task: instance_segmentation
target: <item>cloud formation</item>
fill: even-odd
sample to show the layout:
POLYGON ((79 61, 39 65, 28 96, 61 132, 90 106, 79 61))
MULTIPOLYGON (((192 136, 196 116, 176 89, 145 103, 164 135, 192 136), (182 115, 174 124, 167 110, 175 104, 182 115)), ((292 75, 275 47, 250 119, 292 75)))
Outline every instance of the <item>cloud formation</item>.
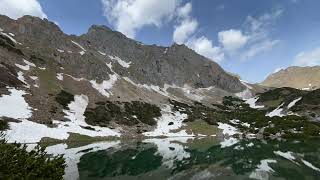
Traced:
POLYGON ((104 16, 115 26, 115 29, 123 33, 130 38, 134 38, 138 30, 143 27, 149 25, 153 26, 160 27, 164 22, 169 21, 173 18, 175 10, 177 9, 180 4, 180 0, 120 0, 101 0, 103 7, 104 16))
POLYGON ((211 40, 210 40, 204 36, 201 36, 201 37, 193 39, 187 42, 187 46, 194 50, 198 53, 216 62, 221 62, 224 58, 224 54, 220 47, 214 46, 211 40))
POLYGON ((173 35, 173 41, 179 44, 186 44, 187 46, 195 51, 201 55, 202 55, 212 60, 217 62, 221 62, 224 58, 224 54, 221 49, 220 47, 214 46, 212 40, 211 40, 204 36, 196 37, 195 36, 196 31, 198 27, 198 21, 194 18, 191 16, 192 8, 192 4, 189 2, 184 5, 177 10, 178 25, 175 26, 175 29, 173 35))
POLYGON ((230 53, 232 53, 243 47, 247 42, 248 40, 248 36, 244 35, 241 30, 237 30, 231 29, 230 30, 222 31, 218 33, 218 38, 220 43, 223 45, 224 49, 230 53))
POLYGON ((47 15, 44 13, 40 4, 37 0, 0 0, 0 14, 6 15, 7 16, 13 19, 16 19, 21 17, 25 15, 30 15, 39 17, 43 19, 43 18, 47 18, 47 15))
POLYGON ((296 56, 294 60, 294 65, 299 66, 315 66, 320 65, 320 47, 318 47, 310 51, 304 52, 302 52, 297 55, 296 56))
POLYGON ((190 16, 190 14, 192 10, 192 4, 190 3, 186 3, 184 6, 180 7, 177 11, 178 20, 179 24, 175 26, 175 29, 173 35, 173 41, 179 44, 181 44, 185 43, 196 30, 198 26, 198 22, 190 16))

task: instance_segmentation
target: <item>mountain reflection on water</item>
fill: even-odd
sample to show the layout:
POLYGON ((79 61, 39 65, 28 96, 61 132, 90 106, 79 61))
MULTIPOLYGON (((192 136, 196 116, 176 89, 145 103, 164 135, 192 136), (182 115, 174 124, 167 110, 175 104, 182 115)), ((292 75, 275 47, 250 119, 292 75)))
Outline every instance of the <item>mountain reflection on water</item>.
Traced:
POLYGON ((319 139, 309 139, 290 141, 265 141, 253 139, 249 140, 240 140, 233 138, 225 139, 221 141, 217 139, 213 138, 192 139, 178 137, 180 138, 152 139, 147 139, 140 141, 118 141, 100 142, 82 146, 75 147, 74 145, 70 147, 66 144, 59 144, 47 147, 48 154, 63 154, 66 159, 67 166, 65 172, 65 179, 113 179, 117 180, 136 179, 151 179, 155 180, 160 179, 184 180, 189 179, 199 180, 216 179, 293 179, 301 180, 306 179, 320 179, 320 143, 319 139))

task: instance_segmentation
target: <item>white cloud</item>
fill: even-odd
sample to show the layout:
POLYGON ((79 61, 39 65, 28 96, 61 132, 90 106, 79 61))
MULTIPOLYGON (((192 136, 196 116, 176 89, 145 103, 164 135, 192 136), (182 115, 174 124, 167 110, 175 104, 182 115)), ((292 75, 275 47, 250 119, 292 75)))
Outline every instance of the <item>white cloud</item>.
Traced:
POLYGON ((273 47, 280 43, 280 41, 278 40, 269 40, 267 39, 260 42, 258 42, 252 45, 244 52, 243 53, 241 57, 245 60, 248 59, 252 58, 257 55, 262 53, 270 51, 273 47))
POLYGON ((280 43, 280 40, 275 39, 271 38, 271 33, 273 29, 273 27, 277 19, 283 14, 283 10, 281 9, 276 9, 268 13, 266 13, 260 16, 256 17, 248 16, 244 24, 245 33, 244 33, 247 38, 247 46, 246 50, 242 52, 240 56, 241 56, 242 60, 247 60, 252 58, 260 54, 267 52, 271 50, 277 45, 280 43))
POLYGON ((294 65, 299 66, 313 66, 320 65, 320 47, 318 47, 310 51, 306 52, 302 52, 298 54, 295 58, 294 63, 294 65))
POLYGON ((190 17, 190 14, 192 10, 192 5, 190 2, 188 4, 187 2, 184 6, 180 7, 177 11, 177 15, 181 18, 186 18, 190 17))
POLYGON ((248 36, 244 35, 241 30, 237 30, 231 29, 230 30, 222 31, 218 33, 218 38, 220 43, 222 44, 226 51, 227 51, 231 53, 241 48, 246 44, 248 40, 248 36))
POLYGON ((44 13, 40 4, 37 0, 0 0, 0 14, 5 15, 13 19, 16 19, 21 17, 25 15, 30 15, 39 17, 43 19, 43 18, 47 18, 47 15, 44 13))
POLYGON ((115 28, 129 37, 134 38, 136 34, 137 30, 145 26, 150 25, 160 27, 163 23, 172 19, 178 6, 180 5, 180 0, 101 0, 103 7, 104 15, 107 17, 108 21, 114 24, 115 28))
POLYGON ((224 54, 221 49, 220 47, 213 46, 213 45, 212 41, 207 38, 203 36, 202 37, 194 39, 191 39, 187 44, 190 48, 194 50, 198 53, 212 60, 217 62, 221 62, 224 58, 224 54))
POLYGON ((190 14, 192 10, 192 4, 190 3, 186 3, 185 5, 179 8, 178 8, 177 12, 178 20, 179 24, 176 26, 175 27, 173 35, 173 41, 179 44, 181 44, 185 43, 196 30, 198 26, 198 24, 197 20, 192 18, 190 15, 190 14))
POLYGON ((173 38, 174 42, 179 43, 177 44, 182 44, 186 42, 186 40, 190 38, 190 34, 191 36, 195 31, 197 29, 198 23, 196 20, 192 19, 185 19, 177 26, 176 26, 173 34, 173 38))

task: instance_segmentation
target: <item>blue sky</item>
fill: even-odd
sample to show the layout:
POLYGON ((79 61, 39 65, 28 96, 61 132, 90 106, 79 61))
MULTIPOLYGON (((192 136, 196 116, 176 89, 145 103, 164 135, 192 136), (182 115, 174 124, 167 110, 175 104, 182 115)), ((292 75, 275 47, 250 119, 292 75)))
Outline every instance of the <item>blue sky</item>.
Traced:
POLYGON ((38 9, 26 9, 20 14, 29 14, 47 18, 57 23, 65 33, 79 35, 87 32, 88 28, 94 24, 103 24, 121 32, 129 37, 146 44, 156 44, 164 46, 169 46, 176 42, 180 44, 185 44, 199 53, 217 62, 226 70, 238 74, 245 80, 251 82, 260 82, 269 74, 280 68, 284 68, 292 65, 307 66, 320 65, 320 15, 319 11, 320 1, 316 0, 309 0, 305 1, 299 0, 182 0, 74 0, 0 0, 0 8, 2 1, 8 1, 6 6, 14 6, 5 10, 0 9, 0 13, 18 17, 20 15, 12 14, 22 1, 34 2, 39 4, 38 9))

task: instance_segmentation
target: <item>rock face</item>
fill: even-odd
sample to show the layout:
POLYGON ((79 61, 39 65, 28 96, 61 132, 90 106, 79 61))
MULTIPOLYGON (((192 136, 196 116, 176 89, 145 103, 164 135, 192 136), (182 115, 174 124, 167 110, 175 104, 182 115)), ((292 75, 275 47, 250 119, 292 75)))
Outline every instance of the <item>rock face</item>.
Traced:
POLYGON ((299 67, 293 66, 270 75, 261 83, 261 85, 273 87, 289 87, 306 90, 312 90, 316 89, 320 87, 320 66, 308 67, 299 67))

